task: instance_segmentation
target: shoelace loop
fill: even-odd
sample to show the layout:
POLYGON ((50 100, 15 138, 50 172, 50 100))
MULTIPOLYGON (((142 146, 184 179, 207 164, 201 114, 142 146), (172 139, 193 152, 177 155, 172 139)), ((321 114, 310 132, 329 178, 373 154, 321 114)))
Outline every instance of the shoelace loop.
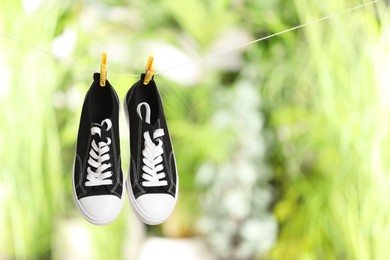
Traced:
MULTIPOLYGON (((106 179, 112 176, 112 171, 105 171, 112 166, 110 163, 103 163, 110 159, 109 150, 110 152, 111 139, 107 137, 106 142, 100 141, 97 143, 92 139, 91 148, 89 154, 88 164, 90 165, 87 169, 87 180, 84 186, 92 186, 111 185, 114 181, 106 179), (96 168, 94 172, 91 167, 96 168)), ((110 119, 104 119, 100 124, 94 123, 94 125, 91 129, 91 135, 98 135, 101 139, 101 134, 102 128, 106 125, 105 131, 109 131, 112 127, 112 123, 110 119)))
MULTIPOLYGON (((161 180, 167 175, 163 172, 164 167, 162 163, 163 159, 162 155, 164 151, 163 148, 163 142, 161 138, 164 134, 164 129, 158 128, 153 133, 153 139, 158 143, 156 144, 152 139, 149 132, 147 131, 143 133, 144 141, 144 148, 142 152, 143 158, 143 164, 144 164, 142 168, 143 172, 142 177, 145 181, 142 182, 142 186, 147 187, 156 187, 169 185, 166 180, 161 180)), ((146 123, 150 124, 150 119, 151 111, 150 107, 147 102, 143 102, 137 105, 137 112, 140 118, 143 120, 141 112, 142 105, 146 110, 146 114, 145 119, 146 123)))

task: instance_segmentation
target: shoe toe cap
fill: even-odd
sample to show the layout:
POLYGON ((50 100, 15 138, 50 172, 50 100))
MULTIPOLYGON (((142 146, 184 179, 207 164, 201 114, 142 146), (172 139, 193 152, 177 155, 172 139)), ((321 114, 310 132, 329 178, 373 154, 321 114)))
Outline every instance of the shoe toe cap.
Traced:
POLYGON ((142 219, 146 224, 155 225, 160 224, 166 220, 171 214, 176 203, 176 199, 172 196, 168 194, 146 194, 141 196, 136 199, 138 207, 138 212, 142 219))
POLYGON ((97 196, 91 196, 82 198, 79 200, 79 204, 85 218, 90 222, 94 224, 101 225, 107 224, 113 221, 119 214, 122 207, 122 200, 116 196, 112 195, 101 195, 97 196))

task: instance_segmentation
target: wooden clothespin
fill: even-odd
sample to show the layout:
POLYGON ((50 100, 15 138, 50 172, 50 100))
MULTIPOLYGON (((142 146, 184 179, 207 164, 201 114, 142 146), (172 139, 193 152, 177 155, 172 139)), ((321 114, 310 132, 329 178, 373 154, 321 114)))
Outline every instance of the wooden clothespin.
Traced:
POLYGON ((149 56, 146 67, 145 75, 143 83, 144 85, 148 85, 154 74, 154 70, 152 69, 153 61, 154 60, 153 56, 149 56))
POLYGON ((100 70, 100 86, 102 87, 106 86, 107 70, 106 64, 107 62, 107 55, 106 53, 102 53, 102 56, 100 70))

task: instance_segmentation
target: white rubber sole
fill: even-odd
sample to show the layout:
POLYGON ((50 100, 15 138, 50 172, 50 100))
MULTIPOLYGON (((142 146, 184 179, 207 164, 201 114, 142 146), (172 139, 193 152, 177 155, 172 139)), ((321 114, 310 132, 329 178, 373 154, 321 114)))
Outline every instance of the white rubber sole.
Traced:
MULTIPOLYGON (((177 201, 178 195, 178 186, 177 184, 176 189, 175 193, 176 195, 174 198, 174 205, 172 208, 171 212, 165 216, 164 216, 160 218, 151 218, 146 214, 144 212, 138 205, 138 204, 133 194, 131 187, 131 183, 129 179, 127 179, 126 182, 126 186, 129 199, 131 203, 130 204, 137 217, 144 223, 150 225, 157 225, 161 224, 167 220, 170 216, 174 209, 177 201)), ((127 176, 130 176, 130 172, 129 170, 129 175, 127 176)))
MULTIPOLYGON (((106 225, 111 223, 118 217, 121 212, 122 208, 123 208, 124 194, 125 185, 123 185, 122 190, 121 199, 120 197, 120 202, 117 207, 112 210, 112 214, 103 219, 98 219, 98 220, 89 215, 83 208, 79 202, 76 192, 74 182, 74 169, 75 163, 73 166, 72 185, 75 204, 85 219, 89 222, 96 225, 106 225)), ((122 175, 122 180, 124 180, 123 176, 123 172, 122 175)))
MULTIPOLYGON (((179 184, 179 180, 177 172, 176 160, 175 159, 176 181, 176 187, 174 201, 174 205, 171 212, 166 216, 157 219, 153 218, 151 218, 146 214, 143 211, 139 206, 134 196, 132 191, 130 178, 131 166, 131 160, 129 166, 128 175, 126 179, 126 185, 127 193, 129 198, 130 204, 137 217, 144 223, 150 225, 157 225, 162 223, 166 221, 174 210, 178 197, 179 184)), ((130 127, 127 103, 126 99, 127 95, 126 93, 124 100, 124 110, 127 123, 128 127, 130 127)))

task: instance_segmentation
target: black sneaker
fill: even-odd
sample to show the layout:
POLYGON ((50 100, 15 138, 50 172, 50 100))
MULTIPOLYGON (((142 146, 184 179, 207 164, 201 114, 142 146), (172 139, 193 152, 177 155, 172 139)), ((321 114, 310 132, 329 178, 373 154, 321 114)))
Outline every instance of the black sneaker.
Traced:
POLYGON ((162 103, 158 89, 153 78, 148 85, 143 85, 144 74, 142 74, 141 80, 134 84, 126 95, 124 104, 126 116, 129 125, 130 133, 131 160, 128 178, 126 183, 128 195, 132 206, 136 214, 141 221, 150 225, 156 225, 165 221, 171 214, 177 201, 178 191, 178 179, 175 158, 164 114, 162 103))
POLYGON ((119 127, 118 123, 119 105, 118 97, 115 91, 107 80, 105 87, 101 87, 99 81, 100 77, 100 73, 94 73, 94 81, 86 95, 82 110, 78 135, 76 153, 74 164, 73 179, 73 191, 76 204, 83 216, 90 222, 94 224, 101 225, 107 224, 116 219, 122 209, 123 201, 123 175, 121 167, 119 139, 119 127))

